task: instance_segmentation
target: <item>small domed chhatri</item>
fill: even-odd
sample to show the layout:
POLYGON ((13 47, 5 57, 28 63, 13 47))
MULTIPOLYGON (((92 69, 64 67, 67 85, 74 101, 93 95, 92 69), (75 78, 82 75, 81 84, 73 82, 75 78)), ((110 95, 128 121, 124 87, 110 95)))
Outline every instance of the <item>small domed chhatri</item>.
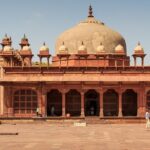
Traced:
POLYGON ((40 51, 49 51, 49 49, 47 45, 46 46, 45 41, 41 47, 40 46, 40 51))
POLYGON ((65 41, 65 44, 68 49, 68 53, 71 54, 76 54, 78 49, 79 43, 80 41, 84 41, 84 43, 87 48, 87 52, 88 54, 92 54, 96 53, 97 45, 99 45, 99 43, 103 43, 105 45, 106 53, 115 53, 115 47, 119 44, 123 45, 126 54, 126 44, 124 38, 117 32, 113 30, 106 26, 103 22, 96 20, 93 14, 92 8, 90 5, 89 9, 89 13, 88 16, 86 20, 81 22, 77 25, 61 34, 58 38, 56 42, 56 54, 59 53, 59 48, 62 43, 62 41, 65 41))
POLYGON ((104 45, 101 43, 99 43, 101 44, 97 47, 96 52, 99 53, 106 53, 104 45))
POLYGON ((78 52, 85 52, 87 49, 83 42, 82 40, 82 42, 78 49, 78 52))
POLYGON ((139 41, 138 43, 134 50, 134 53, 137 54, 137 53, 144 54, 144 50, 139 41))
POLYGON ((120 53, 124 54, 125 52, 124 47, 120 44, 118 45, 117 45, 115 49, 115 53, 121 54, 120 53))
POLYGON ((12 43, 11 38, 12 37, 8 37, 6 33, 3 39, 2 38, 2 43, 1 44, 3 48, 7 45, 7 46, 11 46, 12 43))
POLYGON ((59 54, 67 54, 68 53, 68 49, 65 45, 64 41, 63 41, 61 46, 59 48, 59 54))

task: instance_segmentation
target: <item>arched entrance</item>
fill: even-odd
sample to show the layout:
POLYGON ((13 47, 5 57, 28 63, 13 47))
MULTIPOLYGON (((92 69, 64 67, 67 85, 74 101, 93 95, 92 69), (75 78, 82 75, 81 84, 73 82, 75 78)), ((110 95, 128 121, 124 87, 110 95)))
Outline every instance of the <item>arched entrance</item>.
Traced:
POLYGON ((103 106, 104 112, 104 116, 118 116, 118 93, 117 93, 112 89, 110 89, 105 92, 103 98, 104 96, 103 106))
POLYGON ((94 90, 88 90, 85 94, 85 116, 99 116, 99 93, 98 93, 94 90))
POLYGON ((62 114, 62 95, 58 90, 55 89, 51 90, 51 91, 47 93, 47 116, 61 116, 62 114))
POLYGON ((15 115, 19 115, 26 114, 26 116, 31 115, 36 113, 36 109, 38 104, 37 99, 37 93, 35 91, 28 89, 23 89, 16 91, 14 94, 13 100, 14 112, 15 115))
POLYGON ((147 93, 146 98, 146 109, 149 110, 150 110, 150 89, 147 93))
POLYGON ((81 97, 80 93, 76 90, 72 90, 74 89, 70 90, 67 94, 66 92, 66 113, 68 113, 72 116, 80 116, 81 114, 81 97))
POLYGON ((128 89, 123 93, 122 98, 122 112, 123 116, 136 116, 137 114, 137 93, 135 93, 132 89, 128 89))

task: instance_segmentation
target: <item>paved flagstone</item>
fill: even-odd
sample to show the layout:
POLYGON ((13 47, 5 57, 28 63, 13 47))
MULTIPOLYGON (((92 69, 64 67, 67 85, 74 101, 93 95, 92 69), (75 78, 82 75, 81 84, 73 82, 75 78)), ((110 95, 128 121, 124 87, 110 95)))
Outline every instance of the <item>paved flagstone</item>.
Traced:
POLYGON ((73 126, 73 124, 60 124, 40 123, 42 124, 36 123, 38 124, 18 124, 14 125, 10 124, 4 124, 0 125, 0 133, 15 132, 19 132, 19 135, 0 135, 0 150, 10 150, 8 149, 15 150, 34 150, 32 149, 39 150, 150 150, 150 129, 148 130, 145 129, 145 124, 96 124, 88 125, 85 127, 73 126))

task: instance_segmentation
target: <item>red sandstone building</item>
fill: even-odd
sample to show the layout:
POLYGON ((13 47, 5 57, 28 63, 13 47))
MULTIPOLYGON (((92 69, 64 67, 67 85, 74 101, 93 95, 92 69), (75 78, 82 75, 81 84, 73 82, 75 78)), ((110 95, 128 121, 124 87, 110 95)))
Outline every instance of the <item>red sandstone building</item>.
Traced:
POLYGON ((134 66, 130 66, 130 57, 127 55, 125 39, 117 32, 109 28, 102 22, 95 19, 93 15, 91 5, 89 8, 89 14, 86 20, 83 21, 74 27, 66 31, 59 36, 56 42, 56 56, 51 56, 49 49, 45 44, 39 49, 38 58, 39 56, 39 63, 33 63, 32 60, 33 56, 28 39, 25 35, 21 40, 20 45, 20 49, 16 50, 11 47, 13 41, 6 35, 1 42, 2 48, 0 51, 1 62, 0 85, 0 117, 33 117, 36 113, 36 108, 39 108, 40 114, 44 117, 48 117, 52 116, 51 112, 52 106, 54 109, 54 117, 67 117, 65 116, 75 117, 98 116, 102 118, 112 117, 112 118, 133 116, 134 117, 143 117, 146 109, 150 109, 150 66, 144 66, 144 61, 145 53, 139 42, 133 52, 134 66), (137 58, 141 58, 141 65, 137 66, 136 62, 137 58), (42 62, 43 58, 46 59, 46 63, 42 62), (50 58, 53 60, 50 62, 50 58))

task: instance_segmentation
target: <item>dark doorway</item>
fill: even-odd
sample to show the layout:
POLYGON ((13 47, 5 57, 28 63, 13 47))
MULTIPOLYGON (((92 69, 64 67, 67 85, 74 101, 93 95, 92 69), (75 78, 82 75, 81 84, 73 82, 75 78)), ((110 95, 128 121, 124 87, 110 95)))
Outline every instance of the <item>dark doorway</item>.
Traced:
POLYGON ((136 116, 137 114, 137 93, 135 93, 132 89, 128 89, 123 93, 122 100, 122 112, 123 116, 136 116))
POLYGON ((146 101, 146 109, 149 110, 150 110, 150 91, 147 92, 146 101))
POLYGON ((51 90, 51 91, 47 93, 47 116, 61 116, 62 114, 62 95, 59 91, 54 89, 55 90, 51 90))
POLYGON ((118 116, 118 93, 117 93, 112 89, 108 90, 104 93, 103 110, 104 108, 104 116, 118 116))
POLYGON ((75 90, 71 89, 73 90, 71 90, 67 93, 66 94, 66 113, 68 113, 72 116, 80 116, 81 114, 81 96, 79 92, 75 90))
POLYGON ((94 90, 89 90, 89 91, 85 93, 85 115, 88 116, 99 116, 99 93, 98 93, 94 90))

